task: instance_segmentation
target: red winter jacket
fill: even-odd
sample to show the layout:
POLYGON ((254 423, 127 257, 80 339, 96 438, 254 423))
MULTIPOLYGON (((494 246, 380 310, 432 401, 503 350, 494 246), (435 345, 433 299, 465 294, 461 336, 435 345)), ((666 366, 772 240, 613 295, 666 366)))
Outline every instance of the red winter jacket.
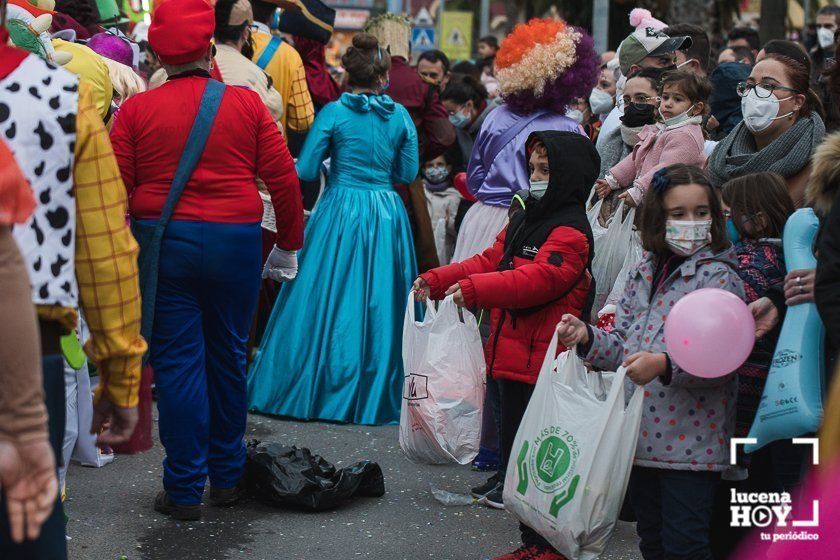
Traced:
POLYGON ((485 348, 488 371, 496 379, 505 379, 531 384, 535 384, 556 326, 564 314, 571 313, 580 318, 591 280, 589 274, 584 272, 589 253, 588 243, 584 234, 571 227, 560 226, 554 229, 540 248, 533 260, 515 257, 513 270, 498 272, 497 268, 504 254, 504 242, 507 230, 500 233, 493 246, 482 253, 467 260, 431 270, 420 276, 430 285, 432 299, 441 299, 448 288, 455 283, 459 283, 467 307, 474 308, 491 309, 491 335, 485 348), (506 310, 535 307, 549 302, 548 306, 532 314, 515 318, 506 310), (560 300, 552 301, 564 294, 568 294, 560 300))

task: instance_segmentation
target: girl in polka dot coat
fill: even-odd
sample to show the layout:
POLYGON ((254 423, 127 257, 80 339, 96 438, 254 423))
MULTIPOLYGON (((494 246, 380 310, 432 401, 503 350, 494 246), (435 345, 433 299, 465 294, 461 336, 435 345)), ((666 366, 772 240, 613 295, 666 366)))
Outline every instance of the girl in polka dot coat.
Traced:
POLYGON ((633 383, 645 386, 645 402, 629 490, 645 558, 662 558, 661 552, 685 554, 692 551, 700 554, 691 558, 706 558, 711 502, 721 472, 729 467, 729 445, 734 423, 736 384, 735 374, 715 379, 698 378, 682 370, 667 354, 664 327, 669 311, 679 299, 697 289, 720 288, 745 297, 733 251, 728 239, 720 201, 700 168, 677 164, 658 172, 646 197, 640 230, 645 253, 639 265, 630 273, 623 296, 617 306, 614 329, 609 332, 582 323, 566 315, 558 326, 560 339, 567 347, 577 343, 578 353, 595 367, 615 372, 623 363, 627 368, 628 396, 633 394, 633 383))
MULTIPOLYGON (((729 465, 729 439, 733 432, 736 380, 734 375, 713 379, 706 379, 690 375, 666 357, 671 371, 656 377, 645 386, 645 405, 635 459, 635 465, 667 469, 724 471, 729 465)), ((594 366, 610 371, 617 370, 624 360, 638 352, 665 353, 664 325, 668 312, 680 298, 695 290, 703 288, 721 288, 743 297, 743 287, 735 269, 735 256, 731 249, 716 254, 710 249, 703 249, 688 258, 654 289, 651 282, 656 266, 657 256, 647 251, 637 268, 631 272, 625 292, 617 308, 615 327, 610 333, 592 327, 592 345, 585 359, 594 366)), ((630 387, 626 395, 632 395, 632 381, 628 380, 630 387)))

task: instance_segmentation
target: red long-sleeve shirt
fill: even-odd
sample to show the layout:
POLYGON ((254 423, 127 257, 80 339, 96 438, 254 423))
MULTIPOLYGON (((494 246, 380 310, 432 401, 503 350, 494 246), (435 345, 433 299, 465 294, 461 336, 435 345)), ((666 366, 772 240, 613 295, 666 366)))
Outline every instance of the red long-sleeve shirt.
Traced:
MULTIPOLYGON (((293 160, 281 135, 257 93, 243 88, 228 85, 203 153, 176 207, 172 219, 221 223, 252 223, 261 221, 263 209, 256 182, 257 176, 264 182, 271 196, 277 222, 276 245, 285 250, 296 250, 303 245, 303 208, 299 184, 293 160)), ((130 98, 122 105, 111 134, 112 144, 129 197, 130 214, 136 218, 158 218, 167 196, 203 94, 206 76, 193 75, 172 79, 160 87, 130 98)))
POLYGON ((449 119, 448 112, 439 100, 438 92, 430 90, 430 85, 423 80, 414 68, 413 69, 403 57, 393 56, 390 74, 390 86, 386 93, 395 101, 403 105, 408 111, 418 131, 419 147, 422 161, 432 159, 444 153, 456 140, 455 130, 449 119))

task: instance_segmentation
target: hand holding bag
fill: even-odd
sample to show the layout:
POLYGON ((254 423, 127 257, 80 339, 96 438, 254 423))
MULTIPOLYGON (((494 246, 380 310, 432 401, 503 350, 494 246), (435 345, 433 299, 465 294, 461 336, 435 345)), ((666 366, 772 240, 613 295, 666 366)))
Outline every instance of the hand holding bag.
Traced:
POLYGON ((603 375, 588 372, 573 350, 567 351, 554 360, 558 344, 556 333, 550 345, 532 396, 513 443, 504 489, 505 508, 545 538, 562 554, 572 560, 597 558, 604 550, 616 523, 628 482, 640 426, 644 394, 642 387, 636 387, 625 408, 625 371, 603 375))
POLYGON ((409 296, 405 318, 403 340, 404 381, 399 440, 401 449, 410 460, 427 464, 470 463, 478 452, 485 385, 486 366, 477 321, 471 313, 458 310, 452 295, 443 300, 436 309, 427 301, 425 318, 420 322, 416 321, 413 291, 409 296))

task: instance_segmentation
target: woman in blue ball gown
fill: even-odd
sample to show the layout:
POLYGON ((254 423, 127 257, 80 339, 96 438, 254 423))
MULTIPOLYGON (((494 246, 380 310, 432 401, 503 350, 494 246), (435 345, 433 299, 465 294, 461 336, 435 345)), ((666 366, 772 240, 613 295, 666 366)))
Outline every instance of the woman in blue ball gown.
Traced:
POLYGON ((399 422, 403 375, 401 343, 405 305, 416 270, 411 230, 405 208, 392 184, 413 182, 419 168, 416 130, 405 108, 382 93, 387 86, 390 57, 371 35, 358 35, 342 59, 352 92, 323 108, 307 136, 297 166, 301 180, 315 180, 326 157, 331 158, 327 188, 308 221, 298 277, 282 287, 248 378, 249 407, 255 411, 307 420, 324 420, 373 425, 399 422))

